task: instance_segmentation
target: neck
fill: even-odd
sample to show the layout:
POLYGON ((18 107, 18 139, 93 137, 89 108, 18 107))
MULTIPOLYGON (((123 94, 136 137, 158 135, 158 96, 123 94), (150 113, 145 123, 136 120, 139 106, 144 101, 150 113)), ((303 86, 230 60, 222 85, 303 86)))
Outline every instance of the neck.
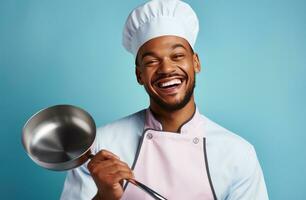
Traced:
POLYGON ((151 110, 157 120, 162 124, 163 130, 163 131, 172 132, 178 132, 180 127, 194 115, 195 109, 194 97, 192 96, 189 102, 182 108, 178 110, 170 111, 166 110, 162 108, 158 105, 154 103, 151 102, 150 107, 151 110))

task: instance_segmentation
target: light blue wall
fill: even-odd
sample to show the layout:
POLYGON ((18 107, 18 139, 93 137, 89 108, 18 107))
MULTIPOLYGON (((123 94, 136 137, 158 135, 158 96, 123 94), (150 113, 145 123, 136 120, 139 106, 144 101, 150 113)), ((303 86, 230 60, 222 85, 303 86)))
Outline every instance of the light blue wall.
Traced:
MULTIPOLYGON (((51 105, 66 103, 80 106, 92 113, 98 125, 102 125, 113 120, 134 112, 147 106, 146 92, 137 84, 134 76, 133 59, 121 46, 121 32, 124 21, 130 10, 143 1, 137 0, 124 1, 120 0, 107 1, 95 0, 84 1, 78 0, 0 0, 0 132, 1 136, 0 199, 58 199, 62 188, 65 173, 61 173, 45 170, 35 165, 24 152, 21 145, 21 129, 27 118, 40 109, 51 105)), ((250 141, 256 148, 263 170, 271 199, 281 200, 296 199, 306 199, 305 189, 306 185, 306 105, 306 1, 298 0, 259 0, 255 1, 239 0, 217 0, 197 1, 189 1, 199 16, 201 28, 196 48, 202 62, 202 71, 197 80, 196 96, 197 104, 207 116, 250 141)))

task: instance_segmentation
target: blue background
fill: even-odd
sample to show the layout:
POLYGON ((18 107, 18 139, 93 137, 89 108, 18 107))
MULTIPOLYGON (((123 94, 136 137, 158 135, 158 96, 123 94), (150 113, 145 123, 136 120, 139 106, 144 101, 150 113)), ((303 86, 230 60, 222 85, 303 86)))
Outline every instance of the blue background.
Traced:
MULTIPOLYGON (((36 166, 25 153, 21 145, 21 130, 23 125, 30 116, 42 108, 57 104, 72 104, 82 107, 91 113, 99 126, 144 108, 148 106, 148 99, 144 89, 137 84, 134 74, 133 56, 127 53, 121 45, 121 32, 126 17, 133 8, 143 1, 137 0, 88 1, 74 0, 0 0, 0 7, 0 154, 1 158, 0 173, 0 199, 58 199, 62 189, 65 173, 49 171, 36 166)), ((235 0, 215 0, 197 1, 188 1, 195 10, 200 20, 200 31, 196 46, 202 63, 202 70, 197 79, 197 85, 195 93, 197 104, 201 111, 210 118, 250 141, 255 147, 264 172, 270 198, 278 200, 299 199, 306 199, 305 187, 306 183, 306 133, 305 128, 306 120, 306 0, 259 0, 255 1, 235 0)))

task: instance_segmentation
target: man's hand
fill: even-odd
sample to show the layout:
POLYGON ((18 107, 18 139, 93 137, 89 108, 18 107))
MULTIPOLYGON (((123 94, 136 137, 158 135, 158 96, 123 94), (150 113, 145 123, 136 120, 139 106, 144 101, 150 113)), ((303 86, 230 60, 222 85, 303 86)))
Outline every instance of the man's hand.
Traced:
POLYGON ((102 150, 95 155, 88 164, 88 168, 95 182, 98 189, 97 197, 101 200, 118 200, 122 197, 123 193, 123 186, 122 184, 124 179, 135 179, 132 171, 127 164, 123 162, 114 154, 106 150, 102 150))

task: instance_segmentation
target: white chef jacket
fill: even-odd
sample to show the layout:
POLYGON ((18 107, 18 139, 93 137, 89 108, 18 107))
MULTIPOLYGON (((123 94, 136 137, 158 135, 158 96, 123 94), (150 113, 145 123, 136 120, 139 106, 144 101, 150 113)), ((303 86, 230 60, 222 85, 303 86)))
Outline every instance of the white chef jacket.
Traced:
MULTIPOLYGON (((204 132, 206 143, 205 152, 207 156, 207 172, 210 179, 212 188, 216 199, 221 200, 268 200, 268 196, 262 171, 253 146, 245 140, 239 136, 220 126, 199 113, 197 108, 192 118, 182 126, 180 130, 181 134, 188 134, 188 131, 197 126, 201 126, 204 132)), ((121 160, 126 162, 131 168, 137 154, 138 146, 144 132, 145 125, 153 129, 162 131, 162 126, 154 117, 149 108, 138 112, 97 129, 97 134, 95 142, 93 146, 93 152, 96 153, 103 149, 108 150, 119 156, 121 160)), ((83 200, 92 199, 98 190, 87 168, 87 162, 85 164, 75 169, 68 171, 61 197, 61 200, 83 200)))

